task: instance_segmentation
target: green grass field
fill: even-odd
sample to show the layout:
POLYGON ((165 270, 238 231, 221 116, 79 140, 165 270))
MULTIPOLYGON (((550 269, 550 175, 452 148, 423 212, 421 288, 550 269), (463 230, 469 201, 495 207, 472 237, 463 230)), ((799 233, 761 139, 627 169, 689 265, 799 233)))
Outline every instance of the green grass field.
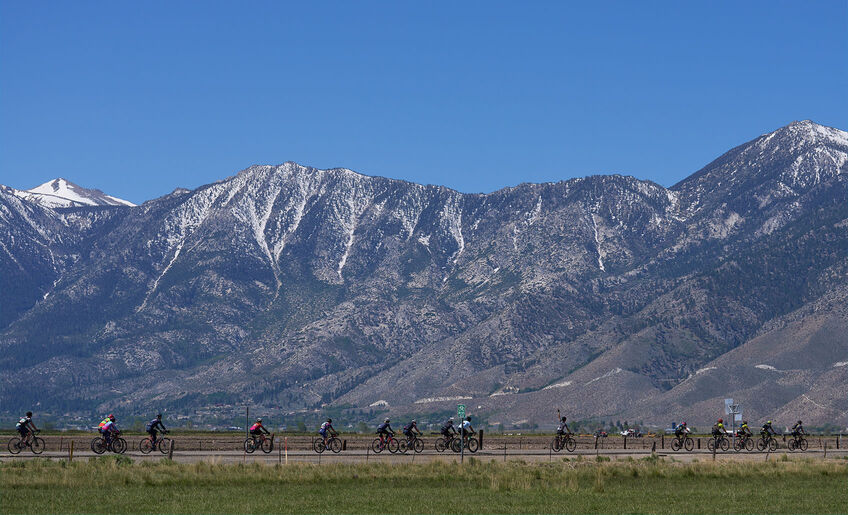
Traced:
POLYGON ((472 459, 463 466, 443 463, 392 465, 383 464, 266 466, 262 465, 178 464, 165 461, 136 464, 126 457, 108 457, 70 463, 38 460, 8 462, 0 466, 0 513, 783 513, 848 513, 848 461, 795 460, 748 463, 669 463, 652 459, 605 462, 582 460, 539 464, 482 462, 472 459))

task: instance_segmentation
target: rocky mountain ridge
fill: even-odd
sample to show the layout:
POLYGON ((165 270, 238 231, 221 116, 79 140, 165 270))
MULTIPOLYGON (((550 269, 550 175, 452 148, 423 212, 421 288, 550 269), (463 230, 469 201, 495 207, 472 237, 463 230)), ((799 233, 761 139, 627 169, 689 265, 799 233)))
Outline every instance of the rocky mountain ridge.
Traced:
POLYGON ((63 410, 168 407, 182 410, 225 400, 295 410, 330 404, 366 408, 376 403, 401 412, 441 412, 465 397, 493 422, 544 421, 557 406, 578 418, 619 416, 661 421, 678 412, 696 421, 734 385, 729 369, 759 379, 736 392, 755 414, 792 413, 795 406, 825 421, 845 415, 846 378, 834 373, 833 357, 848 351, 838 329, 846 318, 837 307, 845 292, 848 219, 846 172, 848 134, 807 122, 797 122, 734 149, 672 188, 624 176, 595 176, 556 183, 524 184, 482 196, 359 174, 346 169, 318 170, 294 164, 251 167, 228 179, 190 191, 181 190, 135 207, 44 208, 0 188, 0 265, 4 308, 0 324, 0 368, 17 380, 0 380, 0 395, 11 409, 37 402, 63 410), (766 362, 730 367, 767 355, 776 364, 812 341, 789 342, 782 334, 799 323, 807 334, 824 334, 822 359, 781 377, 762 376, 766 362), (21 377, 46 386, 36 394, 14 391, 21 377), (830 312, 823 327, 810 322, 830 312), (709 378, 719 386, 705 388, 700 382, 709 378))

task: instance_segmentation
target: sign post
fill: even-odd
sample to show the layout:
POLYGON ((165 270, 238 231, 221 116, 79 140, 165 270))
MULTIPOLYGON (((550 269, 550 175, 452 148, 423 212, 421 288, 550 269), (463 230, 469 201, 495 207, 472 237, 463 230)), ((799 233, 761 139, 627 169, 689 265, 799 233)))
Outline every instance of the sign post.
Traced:
POLYGON ((466 415, 466 408, 464 404, 457 404, 457 415, 459 419, 460 425, 461 460, 462 464, 464 461, 464 450, 465 446, 464 433, 464 419, 466 415))
POLYGON ((732 442, 735 449, 735 427, 737 420, 741 421, 741 412, 742 414, 741 404, 734 403, 732 398, 726 398, 725 401, 725 413, 730 416, 732 423, 732 442))

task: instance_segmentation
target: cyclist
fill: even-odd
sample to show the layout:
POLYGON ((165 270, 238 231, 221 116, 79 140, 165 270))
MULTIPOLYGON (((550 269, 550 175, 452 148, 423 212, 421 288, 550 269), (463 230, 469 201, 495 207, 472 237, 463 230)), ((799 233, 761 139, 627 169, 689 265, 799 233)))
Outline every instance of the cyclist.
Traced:
POLYGON ((772 435, 778 434, 774 430, 772 426, 772 421, 768 420, 762 427, 760 433, 764 440, 765 439, 772 435))
POLYGON ((103 427, 111 421, 114 420, 114 415, 110 414, 109 414, 100 422, 98 426, 98 430, 102 433, 103 431, 103 427))
POLYGON ((390 425, 390 419, 386 418, 383 423, 378 426, 377 430, 377 434, 380 438, 382 443, 388 436, 394 437, 394 431, 390 425))
POLYGON ((676 427, 674 432, 675 436, 679 439, 684 437, 689 431, 688 426, 687 428, 687 423, 684 421, 676 427))
POLYGON ((263 426, 262 422, 262 418, 257 418, 255 423, 250 427, 250 435, 254 437, 254 438, 260 436, 264 434, 270 434, 270 432, 263 426))
POLYGON ((162 433, 165 434, 168 432, 164 425, 161 423, 162 414, 160 413, 146 425, 146 432, 150 435, 153 446, 157 441, 157 431, 161 428, 162 433))
POLYGON ((465 437, 474 433, 473 427, 471 425, 471 416, 467 416, 463 422, 462 420, 461 428, 462 436, 465 437))
POLYGON ((567 422, 567 417, 563 416, 557 429, 557 433, 556 434, 561 436, 562 435, 571 434, 570 428, 568 426, 566 420, 567 422))
POLYGON ((797 437, 802 435, 806 435, 807 433, 804 429, 801 420, 797 420, 799 421, 792 427, 791 434, 793 437, 797 437))
POLYGON ((417 427, 417 422, 413 419, 410 423, 403 427, 403 433, 407 438, 407 442, 408 446, 411 446, 415 436, 417 435, 419 436, 423 434, 417 427))
POLYGON ((454 418, 449 418, 442 426, 440 430, 441 434, 442 434, 446 441, 450 441, 454 437, 452 436, 458 433, 454 425, 454 418))
POLYGON ((723 423, 723 419, 721 417, 717 422, 712 429, 712 436, 717 437, 722 436, 726 436, 727 434, 726 430, 723 423))
POLYGON ((328 432, 330 436, 337 436, 338 433, 335 431, 332 425, 332 418, 327 418, 326 422, 322 423, 320 427, 318 433, 322 436, 325 446, 327 445, 328 437, 328 432))
POLYGON ((741 437, 748 438, 752 437, 753 435, 748 425, 748 421, 747 420, 743 420, 742 424, 739 429, 737 434, 741 437))
POLYGON ((101 422, 102 427, 100 427, 100 431, 103 436, 105 442, 107 446, 111 445, 112 440, 113 436, 120 432, 117 427, 115 422, 116 420, 115 416, 110 414, 104 421, 105 423, 101 422))
POLYGON ((31 411, 27 411, 25 416, 18 421, 16 425, 16 429, 21 436, 21 441, 27 441, 28 433, 32 432, 33 433, 38 431, 33 422, 32 421, 32 417, 33 415, 31 411))

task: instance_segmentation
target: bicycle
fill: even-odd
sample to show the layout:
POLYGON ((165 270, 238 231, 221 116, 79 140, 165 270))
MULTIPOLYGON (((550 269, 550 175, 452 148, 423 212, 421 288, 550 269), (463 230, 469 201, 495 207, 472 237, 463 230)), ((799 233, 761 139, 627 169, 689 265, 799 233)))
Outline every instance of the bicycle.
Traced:
POLYGON ((788 440, 787 445, 788 449, 791 451, 799 450, 803 452, 808 449, 808 443, 806 438, 802 435, 794 435, 788 440))
POLYGON ((718 450, 727 451, 730 446, 730 442, 726 435, 718 435, 712 437, 708 442, 708 450, 712 452, 718 450))
POLYGON ((735 451, 739 452, 743 450, 752 451, 754 447, 754 442, 753 438, 749 435, 737 435, 736 441, 735 441, 733 446, 735 451))
POLYGON ((462 437, 461 439, 456 437, 452 439, 450 448, 453 452, 458 453, 462 451, 462 446, 464 446, 469 452, 474 453, 478 450, 479 444, 478 439, 472 438, 476 431, 462 437))
POLYGON ((153 436, 149 436, 139 442, 139 451, 144 454, 148 454, 157 448, 163 454, 167 454, 170 448, 171 443, 171 439, 166 437, 158 438, 154 440, 153 436))
POLYGON ((329 449, 334 453, 339 453, 342 449, 342 441, 335 435, 329 438, 328 437, 326 445, 322 437, 318 439, 313 442, 313 449, 316 453, 320 454, 329 449))
POLYGON ((397 439, 396 440, 393 434, 389 434, 384 438, 381 436, 374 439, 371 445, 371 450, 375 453, 379 453, 383 450, 387 448, 391 454, 398 452, 399 448, 399 443, 397 439))
POLYGON ((118 454, 124 454, 127 448, 127 443, 125 439, 119 436, 120 433, 116 433, 108 443, 102 435, 94 438, 91 443, 91 450, 97 454, 102 454, 108 451, 118 454))
POLYGON ((570 433, 568 434, 557 434, 550 444, 552 452, 560 452, 564 448, 569 452, 573 452, 576 448, 576 441, 570 433))
POLYGON ((409 449, 412 449, 415 453, 419 453, 423 452, 424 446, 424 442, 415 435, 414 435, 411 440, 407 439, 401 440, 399 444, 399 449, 401 453, 407 453, 409 449))
POLYGON ((687 435, 682 435, 680 436, 675 436, 671 443, 671 447, 673 451, 679 451, 682 447, 687 451, 692 451, 694 447, 694 439, 687 435))
POLYGON ((778 447, 778 444, 773 435, 769 435, 765 436, 761 435, 761 438, 757 442, 757 450, 761 452, 767 449, 772 452, 776 451, 778 447))
POLYGON ((273 442, 272 438, 267 438, 264 433, 257 436, 253 434, 244 440, 244 451, 247 453, 253 453, 256 449, 260 449, 266 454, 271 452, 273 447, 273 442))
POLYGON ((446 449, 450 449, 453 441, 457 438, 457 434, 453 434, 447 437, 442 436, 435 441, 435 450, 440 453, 445 451, 446 449))
POLYGON ((40 454, 44 451, 45 443, 43 439, 34 435, 32 431, 28 431, 26 436, 23 439, 19 437, 14 437, 9 440, 7 447, 11 454, 19 454, 25 447, 29 447, 33 454, 40 454))

